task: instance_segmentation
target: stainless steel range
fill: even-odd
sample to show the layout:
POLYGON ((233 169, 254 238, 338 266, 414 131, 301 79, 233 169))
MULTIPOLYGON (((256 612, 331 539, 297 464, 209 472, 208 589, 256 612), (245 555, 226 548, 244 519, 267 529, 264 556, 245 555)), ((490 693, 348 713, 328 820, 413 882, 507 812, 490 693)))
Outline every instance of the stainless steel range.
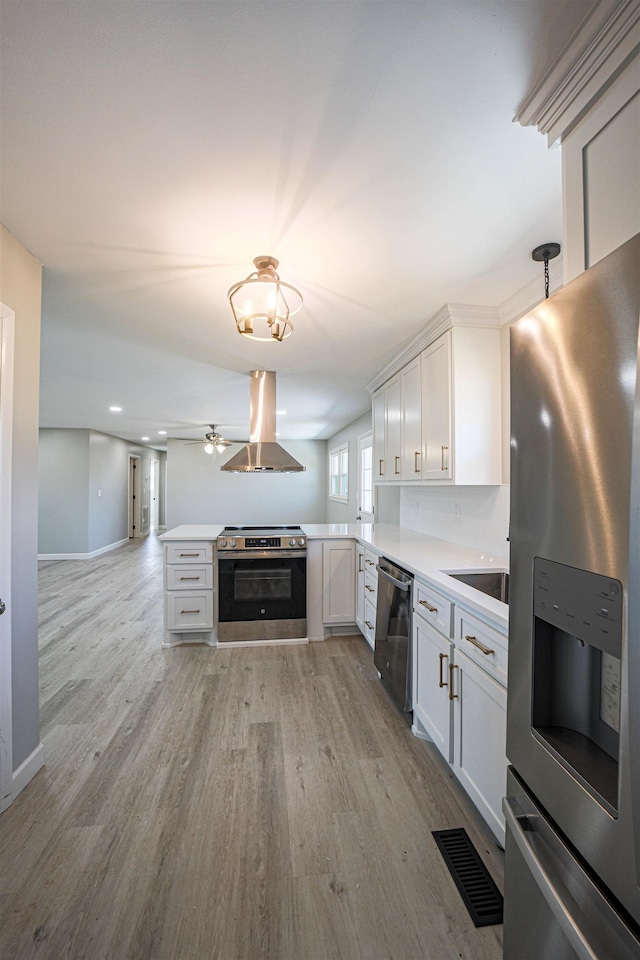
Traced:
POLYGON ((223 529, 217 540, 218 616, 218 641, 255 641, 304 638, 307 633, 306 610, 306 538, 300 526, 230 527, 223 529))

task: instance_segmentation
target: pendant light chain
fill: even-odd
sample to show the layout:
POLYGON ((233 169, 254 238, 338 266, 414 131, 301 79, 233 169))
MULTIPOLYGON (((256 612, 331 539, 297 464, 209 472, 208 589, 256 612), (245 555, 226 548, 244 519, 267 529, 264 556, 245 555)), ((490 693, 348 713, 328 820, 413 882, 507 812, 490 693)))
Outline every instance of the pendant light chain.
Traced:
POLYGON ((539 246, 533 250, 531 255, 533 260, 538 262, 543 261, 544 267, 545 299, 548 299, 550 295, 550 283, 549 260, 555 258, 560 254, 561 248, 560 244, 554 242, 550 242, 539 246))

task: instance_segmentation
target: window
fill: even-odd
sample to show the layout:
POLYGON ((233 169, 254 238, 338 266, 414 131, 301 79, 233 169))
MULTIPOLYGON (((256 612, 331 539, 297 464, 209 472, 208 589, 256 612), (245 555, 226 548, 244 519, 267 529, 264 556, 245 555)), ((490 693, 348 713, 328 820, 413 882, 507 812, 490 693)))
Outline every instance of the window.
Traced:
POLYGON ((330 467, 329 498, 343 502, 347 502, 349 497, 348 482, 348 443, 345 444, 330 451, 329 457, 330 467))

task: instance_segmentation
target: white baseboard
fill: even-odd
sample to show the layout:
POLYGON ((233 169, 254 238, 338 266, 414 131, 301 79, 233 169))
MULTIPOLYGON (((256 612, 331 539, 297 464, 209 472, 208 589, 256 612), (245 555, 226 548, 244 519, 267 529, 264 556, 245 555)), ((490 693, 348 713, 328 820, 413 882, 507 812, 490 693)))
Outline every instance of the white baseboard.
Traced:
POLYGON ((85 560, 92 559, 98 556, 127 544, 130 538, 125 538, 121 540, 97 549, 88 553, 70 553, 48 554, 38 554, 38 560, 46 561, 47 560, 85 560))
POLYGON ((13 773, 12 778, 12 785, 11 802, 15 799, 37 773, 44 766, 44 747, 41 741, 34 750, 13 773))

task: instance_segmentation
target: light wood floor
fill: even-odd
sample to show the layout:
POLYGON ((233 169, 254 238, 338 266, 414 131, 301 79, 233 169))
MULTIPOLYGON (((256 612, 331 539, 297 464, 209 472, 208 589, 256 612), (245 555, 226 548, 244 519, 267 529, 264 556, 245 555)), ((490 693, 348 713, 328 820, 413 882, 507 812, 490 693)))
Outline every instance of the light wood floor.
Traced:
POLYGON ((161 548, 153 535, 91 561, 48 562, 41 567, 41 706, 46 765, 0 819, 0 957, 4 960, 35 958, 85 960, 318 960, 368 958, 499 960, 502 927, 474 928, 429 831, 464 825, 501 889, 503 855, 432 747, 414 738, 378 680, 369 648, 360 636, 307 645, 226 649, 191 646, 162 651, 161 548))

